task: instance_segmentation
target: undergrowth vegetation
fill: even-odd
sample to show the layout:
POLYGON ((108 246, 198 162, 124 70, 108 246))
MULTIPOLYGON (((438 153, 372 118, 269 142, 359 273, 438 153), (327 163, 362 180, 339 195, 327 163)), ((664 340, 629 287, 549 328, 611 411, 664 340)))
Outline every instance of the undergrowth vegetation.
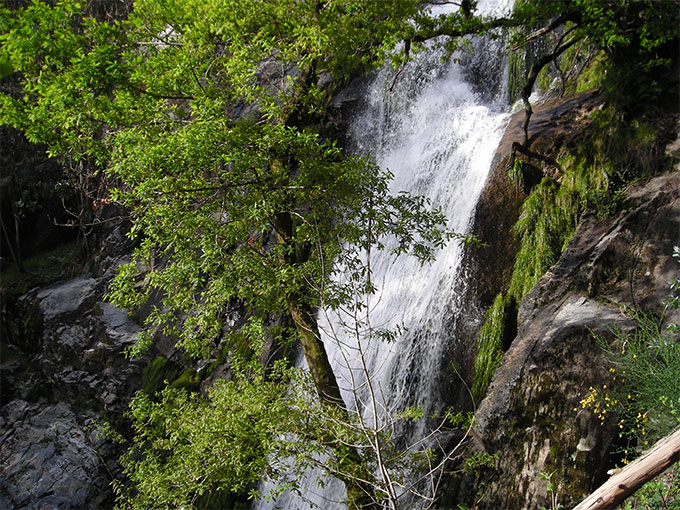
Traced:
MULTIPOLYGON (((613 385, 590 389, 590 394, 581 400, 581 407, 590 409, 599 417, 602 424, 614 418, 618 426, 622 458, 624 463, 659 439, 680 427, 680 347, 677 324, 664 325, 664 317, 656 317, 641 310, 625 310, 637 326, 631 333, 615 328, 613 343, 598 339, 609 355, 613 385)), ((680 308, 680 277, 671 282, 671 294, 665 303, 664 311, 680 308)), ((676 247, 673 255, 680 261, 680 248, 676 247)))
POLYGON ((622 510, 676 510, 680 509, 680 466, 676 465, 658 478, 647 483, 633 496, 624 502, 622 506, 622 510))

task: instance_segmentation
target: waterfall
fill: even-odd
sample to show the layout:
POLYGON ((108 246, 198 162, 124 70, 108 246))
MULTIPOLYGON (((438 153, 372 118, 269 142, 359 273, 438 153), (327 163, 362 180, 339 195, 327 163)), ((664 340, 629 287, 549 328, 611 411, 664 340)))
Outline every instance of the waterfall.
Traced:
MULTIPOLYGON (((417 53, 393 85, 395 71, 387 66, 370 84, 359 113, 351 122, 349 136, 355 152, 362 155, 371 155, 379 165, 395 174, 390 188, 393 193, 404 191, 427 197, 445 213, 450 229, 464 234, 469 232, 475 208, 508 117, 503 40, 471 39, 471 46, 448 64, 442 64, 442 53, 432 50, 417 53)), ((387 250, 371 257, 371 271, 380 291, 370 300, 372 326, 401 329, 402 333, 392 342, 372 341, 362 345, 372 381, 381 396, 381 404, 388 409, 402 409, 408 406, 418 406, 428 415, 439 408, 442 400, 436 389, 442 355, 450 337, 447 332, 456 314, 465 281, 461 274, 462 246, 453 240, 438 253, 433 264, 422 265, 412 257, 403 256, 395 260, 387 250)), ((344 487, 338 480, 327 481, 322 490, 316 486, 320 472, 310 471, 302 485, 303 498, 286 492, 274 503, 263 501, 254 503, 255 509, 343 508, 344 487)), ((349 371, 356 369, 351 340, 328 334, 324 341, 347 403, 353 402, 349 371)), ((510 9, 511 0, 480 1, 479 9, 486 14, 504 14, 510 9)), ((422 419, 419 424, 404 433, 406 443, 422 436, 429 425, 422 419)), ((337 318, 322 311, 319 324, 324 331, 337 331, 337 318)))

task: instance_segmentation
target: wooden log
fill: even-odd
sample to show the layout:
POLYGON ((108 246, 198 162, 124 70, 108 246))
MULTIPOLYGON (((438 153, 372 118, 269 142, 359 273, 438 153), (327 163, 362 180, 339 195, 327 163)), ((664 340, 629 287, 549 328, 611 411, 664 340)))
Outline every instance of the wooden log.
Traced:
POLYGON ((647 482, 651 480, 660 474, 673 464, 680 459, 680 428, 673 433, 661 439, 647 452, 623 468, 573 509, 574 510, 602 510, 613 509, 647 482))

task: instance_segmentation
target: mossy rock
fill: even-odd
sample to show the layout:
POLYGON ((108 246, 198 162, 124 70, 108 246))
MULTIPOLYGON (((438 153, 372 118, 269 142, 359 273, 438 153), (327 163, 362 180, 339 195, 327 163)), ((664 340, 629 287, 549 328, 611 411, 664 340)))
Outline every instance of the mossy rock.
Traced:
POLYGON ((477 352, 474 362, 472 389, 473 394, 477 402, 481 401, 485 394, 495 372, 501 362, 504 353, 509 347, 517 332, 517 304, 513 297, 499 292, 491 308, 487 311, 484 324, 480 330, 477 339, 477 352))
POLYGON ((188 391, 197 391, 199 387, 200 381, 199 375, 196 370, 187 368, 169 385, 173 388, 181 389, 185 389, 188 391))
POLYGON ((166 381, 172 381, 177 378, 178 371, 165 357, 159 356, 151 361, 143 370, 142 375, 142 390, 151 396, 161 390, 164 386, 166 381))

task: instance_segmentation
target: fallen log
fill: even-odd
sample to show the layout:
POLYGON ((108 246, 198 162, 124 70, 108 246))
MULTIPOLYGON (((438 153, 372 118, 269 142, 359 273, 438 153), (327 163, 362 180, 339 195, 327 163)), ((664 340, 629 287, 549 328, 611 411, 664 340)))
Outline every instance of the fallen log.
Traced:
POLYGON ((680 459, 680 428, 673 433, 659 440, 651 449, 616 473, 606 482, 576 506, 573 510, 604 510, 613 509, 647 482, 651 480, 663 472, 674 463, 680 459))

